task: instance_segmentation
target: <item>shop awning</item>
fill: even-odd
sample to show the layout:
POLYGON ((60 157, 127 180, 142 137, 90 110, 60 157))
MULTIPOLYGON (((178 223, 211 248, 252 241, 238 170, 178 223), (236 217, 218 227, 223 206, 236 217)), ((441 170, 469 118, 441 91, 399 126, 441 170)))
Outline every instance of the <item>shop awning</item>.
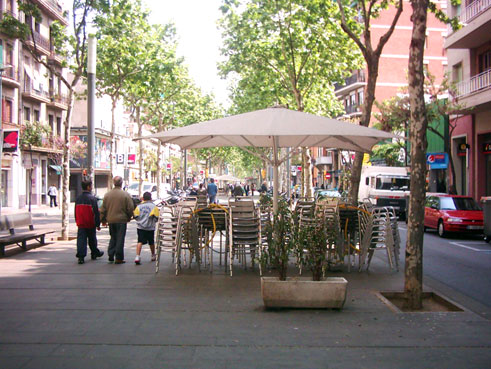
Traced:
POLYGON ((60 175, 62 172, 62 166, 58 165, 50 165, 50 169, 51 168, 56 171, 56 174, 60 175))

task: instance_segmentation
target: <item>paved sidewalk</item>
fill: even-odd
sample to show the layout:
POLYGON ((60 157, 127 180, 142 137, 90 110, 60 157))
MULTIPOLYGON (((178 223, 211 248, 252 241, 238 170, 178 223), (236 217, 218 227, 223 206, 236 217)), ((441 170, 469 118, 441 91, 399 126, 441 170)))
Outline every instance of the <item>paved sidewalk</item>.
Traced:
MULTIPOLYGON (((86 260, 85 265, 77 265, 75 255, 75 241, 54 243, 0 259, 0 368, 310 368, 477 368, 489 368, 491 361, 491 326, 488 319, 470 311, 447 313, 394 313, 377 296, 376 291, 403 290, 403 272, 391 273, 381 258, 374 257, 370 273, 332 273, 336 276, 345 276, 349 282, 347 301, 343 310, 293 310, 267 311, 263 309, 258 271, 244 270, 236 264, 233 277, 226 276, 223 266, 215 265, 215 274, 186 268, 177 278, 173 273, 170 256, 165 255, 160 274, 155 275, 148 248, 144 247, 143 264, 137 267, 133 262, 136 239, 135 224, 129 226, 126 248, 126 265, 107 264, 107 255, 96 261, 86 260)), ((107 228, 99 234, 100 246, 105 252, 108 242, 107 228)))

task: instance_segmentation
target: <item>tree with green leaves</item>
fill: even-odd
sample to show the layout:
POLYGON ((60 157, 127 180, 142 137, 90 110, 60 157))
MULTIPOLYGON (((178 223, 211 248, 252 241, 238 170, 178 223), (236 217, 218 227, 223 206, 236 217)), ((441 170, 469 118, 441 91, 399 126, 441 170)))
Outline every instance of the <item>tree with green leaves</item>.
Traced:
POLYGON ((95 15, 99 12, 107 11, 107 0, 73 0, 71 16, 71 32, 59 22, 55 21, 50 25, 51 39, 56 53, 66 58, 63 65, 68 67, 72 78, 67 79, 62 70, 55 67, 39 50, 36 40, 33 20, 42 24, 42 16, 36 4, 30 2, 18 1, 19 11, 23 12, 28 21, 24 22, 6 13, 0 22, 0 32, 11 38, 19 40, 32 57, 36 62, 43 65, 49 72, 50 76, 56 76, 68 90, 68 106, 64 123, 63 167, 62 186, 62 218, 61 239, 68 240, 69 224, 69 184, 70 170, 69 166, 70 152, 70 131, 75 93, 75 88, 86 73, 88 30, 95 15))
MULTIPOLYGON (((336 5, 331 2, 323 2, 315 0, 251 0, 243 2, 235 0, 224 0, 222 7, 223 16, 220 22, 224 40, 222 52, 226 59, 219 67, 223 76, 235 75, 240 79, 233 93, 234 103, 242 105, 235 110, 251 110, 281 104, 298 110, 329 116, 332 112, 331 107, 341 108, 334 94, 333 83, 341 81, 347 72, 359 66, 359 54, 351 41, 341 30, 338 23, 329 16, 335 13, 336 5)), ((312 196, 311 162, 309 148, 303 148, 304 176, 303 195, 312 196)))
POLYGON ((114 177, 115 159, 115 133, 116 129, 115 110, 123 95, 125 87, 130 77, 137 76, 143 72, 143 65, 141 61, 147 53, 145 46, 149 31, 148 18, 149 12, 142 8, 141 0, 114 0, 111 5, 108 12, 99 14, 94 21, 98 29, 97 36, 98 41, 97 54, 97 80, 96 87, 99 95, 108 95, 111 100, 111 141, 110 164, 110 177, 114 177))
MULTIPOLYGON (((403 0, 357 0, 353 1, 341 0, 336 0, 338 5, 341 17, 341 27, 357 45, 365 60, 367 72, 367 83, 365 89, 363 107, 359 125, 368 126, 370 122, 372 110, 375 99, 375 89, 378 76, 379 62, 383 49, 392 35, 403 9, 403 0), (372 39, 371 26, 371 20, 380 16, 381 12, 385 11, 390 6, 394 6, 396 11, 389 27, 385 33, 380 37, 376 45, 372 39)), ((356 204, 358 200, 359 185, 363 160, 363 153, 357 151, 351 172, 352 177, 349 198, 351 203, 356 204)))

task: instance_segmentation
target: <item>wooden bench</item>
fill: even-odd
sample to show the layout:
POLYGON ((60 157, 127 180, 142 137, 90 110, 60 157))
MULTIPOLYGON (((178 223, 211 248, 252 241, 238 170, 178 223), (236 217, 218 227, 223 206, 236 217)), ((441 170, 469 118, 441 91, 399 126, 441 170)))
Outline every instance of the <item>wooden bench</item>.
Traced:
POLYGON ((0 218, 0 230, 8 230, 9 234, 4 236, 0 236, 0 255, 5 255, 5 246, 15 244, 27 251, 27 241, 35 239, 43 246, 45 243, 45 235, 56 232, 53 230, 48 229, 36 230, 34 228, 31 213, 19 213, 15 214, 11 214, 5 215, 0 218))

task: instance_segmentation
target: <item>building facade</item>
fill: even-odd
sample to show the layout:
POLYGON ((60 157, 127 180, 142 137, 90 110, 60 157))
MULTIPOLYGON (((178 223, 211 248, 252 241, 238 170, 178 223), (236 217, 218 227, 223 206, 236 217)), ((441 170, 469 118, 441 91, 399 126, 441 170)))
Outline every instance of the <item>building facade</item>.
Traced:
POLYGON ((1 164, 1 206, 17 209, 32 205, 36 206, 50 203, 46 191, 50 185, 61 186, 61 145, 63 141, 63 126, 67 108, 66 88, 56 75, 52 74, 30 54, 26 46, 35 44, 38 55, 43 57, 58 71, 63 72, 62 64, 63 60, 56 52, 51 37, 51 24, 55 21, 68 26, 62 3, 54 0, 32 0, 41 12, 42 19, 38 21, 21 13, 15 0, 0 0, 0 16, 10 15, 31 26, 35 35, 24 44, 18 40, 12 39, 0 33, 0 42, 3 52, 2 97, 2 126, 4 133, 2 140, 3 152, 1 164), (5 143, 5 139, 17 135, 18 144, 15 149, 5 143))
POLYGON ((470 109, 461 114, 450 117, 450 134, 451 154, 454 162, 456 182, 455 186, 458 194, 470 195, 478 200, 483 196, 491 196, 491 0, 464 0, 460 6, 454 7, 448 1, 449 15, 453 17, 458 17, 462 25, 461 29, 454 31, 450 29, 445 45, 448 56, 448 71, 451 79, 456 85, 456 97, 459 103, 470 109))

